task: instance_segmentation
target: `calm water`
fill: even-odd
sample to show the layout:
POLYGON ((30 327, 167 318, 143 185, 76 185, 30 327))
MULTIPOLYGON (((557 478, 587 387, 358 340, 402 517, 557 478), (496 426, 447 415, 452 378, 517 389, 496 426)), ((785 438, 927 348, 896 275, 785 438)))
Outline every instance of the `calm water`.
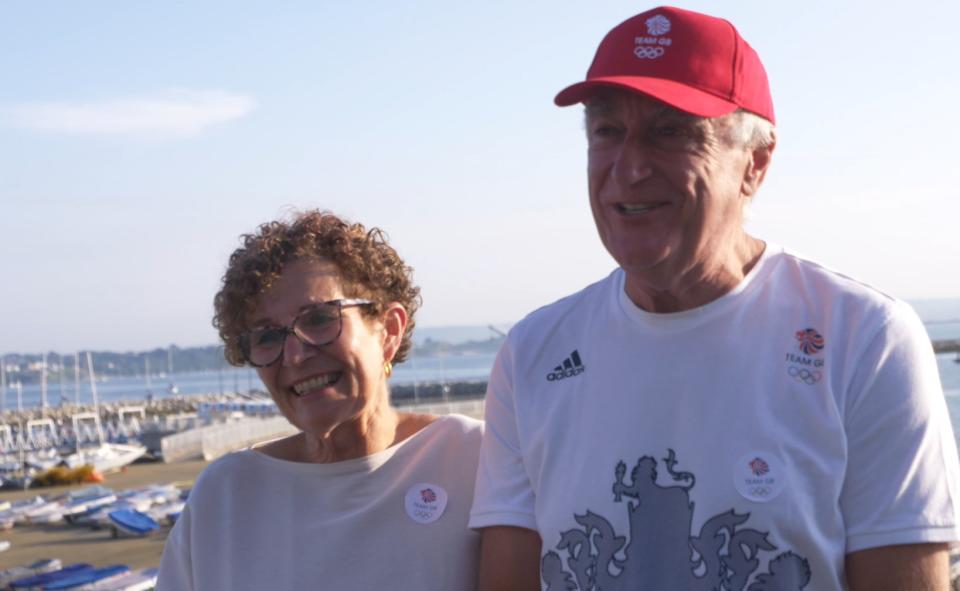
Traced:
MULTIPOLYGON (((143 377, 116 378, 97 381, 96 387, 99 400, 103 402, 126 400, 134 401, 144 399, 150 391, 156 399, 171 396, 170 385, 175 385, 179 395, 240 392, 263 389, 254 369, 230 367, 221 372, 178 373, 171 376, 152 376, 149 386, 143 377)), ((442 382, 486 380, 496 355, 490 354, 412 359, 396 366, 390 382, 398 384, 410 384, 418 382, 442 382)), ((92 404, 92 391, 88 382, 81 383, 79 387, 79 397, 75 386, 71 380, 62 384, 57 382, 48 384, 47 400, 49 405, 57 405, 62 398, 72 403, 78 396, 81 404, 92 404)), ((39 407, 41 403, 41 389, 39 384, 23 386, 22 403, 24 407, 39 407)), ((16 390, 8 387, 5 400, 0 400, 6 409, 17 408, 16 390)))
POLYGON ((955 355, 942 354, 937 356, 939 370, 949 411, 951 415, 954 432, 960 447, 960 363, 955 362, 955 355))

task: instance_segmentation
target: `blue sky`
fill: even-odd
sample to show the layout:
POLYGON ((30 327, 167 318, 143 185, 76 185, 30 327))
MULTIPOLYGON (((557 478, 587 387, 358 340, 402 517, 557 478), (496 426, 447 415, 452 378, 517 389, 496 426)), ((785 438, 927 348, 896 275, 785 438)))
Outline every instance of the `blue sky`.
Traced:
MULTIPOLYGON (((296 208, 321 207, 385 229, 411 266, 425 294, 420 326, 507 323, 606 274, 614 266, 597 239, 586 200, 585 153, 579 109, 552 107, 553 94, 582 77, 604 32, 649 5, 618 1, 364 2, 167 2, 6 0, 0 10, 0 352, 87 349, 121 350, 214 343, 210 306, 227 258, 243 232, 296 208)), ((960 9, 952 2, 777 3, 753 1, 686 3, 682 6, 729 18, 762 56, 772 83, 780 141, 771 172, 752 209, 749 230, 903 298, 960 298, 959 173, 953 150, 960 127, 953 112, 958 100, 955 35, 960 9)))

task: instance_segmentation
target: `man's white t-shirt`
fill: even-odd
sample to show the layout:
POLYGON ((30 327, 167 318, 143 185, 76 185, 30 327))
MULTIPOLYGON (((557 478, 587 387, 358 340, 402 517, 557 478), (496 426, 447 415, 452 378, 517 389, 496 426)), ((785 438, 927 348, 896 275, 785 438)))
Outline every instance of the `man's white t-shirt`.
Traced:
POLYGON ((673 314, 650 314, 636 307, 625 294, 622 270, 574 295, 532 313, 512 330, 497 358, 487 392, 487 421, 470 527, 510 525, 538 530, 543 540, 541 571, 543 589, 782 589, 841 590, 846 553, 883 545, 960 540, 957 452, 930 342, 919 319, 906 304, 770 244, 761 259, 736 289, 703 307, 673 314))

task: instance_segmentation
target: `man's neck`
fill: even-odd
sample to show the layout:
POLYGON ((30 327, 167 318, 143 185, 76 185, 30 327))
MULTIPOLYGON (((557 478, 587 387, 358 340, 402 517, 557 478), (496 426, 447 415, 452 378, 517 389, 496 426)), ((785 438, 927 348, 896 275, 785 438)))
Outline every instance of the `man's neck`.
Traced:
POLYGON ((724 251, 702 260, 679 272, 672 271, 668 273, 652 269, 635 272, 626 269, 625 292, 633 303, 645 311, 653 313, 673 313, 700 307, 720 298, 739 285, 760 259, 766 247, 765 243, 744 233, 741 238, 724 251))

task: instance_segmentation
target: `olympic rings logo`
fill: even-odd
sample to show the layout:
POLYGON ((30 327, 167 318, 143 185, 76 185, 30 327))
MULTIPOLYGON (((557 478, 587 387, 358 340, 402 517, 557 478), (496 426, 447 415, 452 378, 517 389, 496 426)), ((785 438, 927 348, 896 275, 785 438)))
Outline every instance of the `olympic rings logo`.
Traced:
POLYGON ((416 517, 424 520, 429 519, 433 517, 433 512, 429 511, 420 510, 416 510, 414 513, 416 517))
POLYGON ((655 59, 661 57, 665 52, 663 47, 636 46, 634 50, 636 57, 644 59, 655 59))
POLYGON ((763 498, 770 496, 773 492, 772 488, 765 486, 756 486, 748 489, 748 491, 751 496, 763 498))
POLYGON ((810 385, 817 383, 822 379, 822 373, 819 371, 811 371, 804 368, 800 368, 796 366, 790 366, 787 373, 797 381, 810 385))

